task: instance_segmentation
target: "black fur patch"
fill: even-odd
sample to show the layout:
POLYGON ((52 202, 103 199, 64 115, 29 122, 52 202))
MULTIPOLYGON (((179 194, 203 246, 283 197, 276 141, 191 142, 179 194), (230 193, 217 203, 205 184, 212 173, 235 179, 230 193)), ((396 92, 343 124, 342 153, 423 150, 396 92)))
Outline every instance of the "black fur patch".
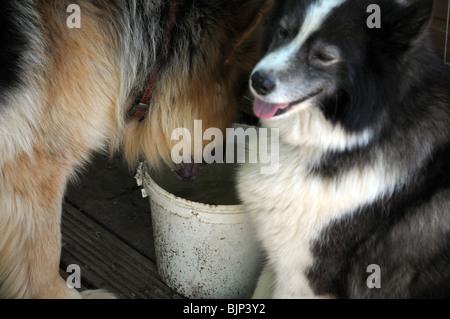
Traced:
POLYGON ((11 0, 4 0, 0 2, 0 42, 1 46, 0 51, 0 95, 5 90, 15 86, 21 82, 21 54, 26 50, 27 44, 27 36, 20 28, 17 21, 13 20, 19 15, 13 4, 17 1, 11 0))
POLYGON ((450 188, 450 143, 435 153, 419 175, 414 177, 409 188, 400 189, 388 200, 383 199, 369 206, 360 208, 357 212, 330 224, 322 233, 319 239, 312 246, 312 251, 316 261, 307 274, 315 293, 319 295, 330 294, 342 298, 450 298, 450 230, 447 226, 450 222, 449 212, 432 208, 429 204, 439 194, 449 196, 450 188), (366 282, 369 275, 366 268, 372 264, 378 264, 381 269, 381 289, 369 288, 366 282))

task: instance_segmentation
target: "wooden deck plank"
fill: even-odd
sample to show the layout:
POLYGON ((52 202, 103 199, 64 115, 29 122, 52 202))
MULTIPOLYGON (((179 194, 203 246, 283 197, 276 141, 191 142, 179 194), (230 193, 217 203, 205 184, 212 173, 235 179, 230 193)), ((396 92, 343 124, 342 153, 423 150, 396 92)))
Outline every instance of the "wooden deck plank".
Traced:
POLYGON ((112 159, 98 154, 86 172, 80 176, 77 182, 69 184, 65 200, 95 220, 142 254, 155 262, 155 257, 149 200, 143 198, 134 178, 135 172, 130 171, 124 164, 120 154, 112 159))
POLYGON ((64 271, 69 264, 78 264, 81 269, 81 279, 84 286, 88 288, 103 288, 124 298, 140 298, 163 299, 171 298, 174 294, 159 278, 155 264, 149 259, 130 247, 108 230, 69 204, 64 203, 62 224, 63 250, 61 258, 61 267, 64 271))

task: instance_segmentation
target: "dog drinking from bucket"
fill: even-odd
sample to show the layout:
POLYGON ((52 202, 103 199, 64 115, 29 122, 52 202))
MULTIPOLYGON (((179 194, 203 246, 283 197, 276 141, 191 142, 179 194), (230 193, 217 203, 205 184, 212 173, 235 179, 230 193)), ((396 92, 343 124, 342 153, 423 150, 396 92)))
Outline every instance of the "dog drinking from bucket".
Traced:
POLYGON ((194 120, 201 119, 206 127, 224 128, 233 120, 238 97, 255 62, 260 18, 270 5, 270 1, 247 0, 213 1, 79 0, 76 7, 69 8, 69 1, 4 0, 0 5, 0 137, 0 297, 19 298, 58 298, 107 297, 103 292, 86 292, 82 294, 68 287, 59 275, 59 262, 61 247, 60 221, 62 200, 68 180, 74 177, 79 169, 88 162, 93 152, 122 149, 131 168, 143 157, 156 168, 162 162, 170 163, 170 151, 173 145, 169 135, 177 126, 192 129, 194 120), (71 10, 78 10, 81 23, 72 27, 68 20, 71 10))

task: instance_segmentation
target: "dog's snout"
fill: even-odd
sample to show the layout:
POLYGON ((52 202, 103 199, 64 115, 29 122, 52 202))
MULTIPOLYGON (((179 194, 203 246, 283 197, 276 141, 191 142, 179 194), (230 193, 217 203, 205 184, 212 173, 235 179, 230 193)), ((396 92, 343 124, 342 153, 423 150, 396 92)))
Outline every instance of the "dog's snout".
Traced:
POLYGON ((251 84, 256 93, 257 93, 262 96, 265 96, 273 92, 276 86, 275 80, 271 77, 261 72, 257 71, 252 75, 251 80, 251 84))

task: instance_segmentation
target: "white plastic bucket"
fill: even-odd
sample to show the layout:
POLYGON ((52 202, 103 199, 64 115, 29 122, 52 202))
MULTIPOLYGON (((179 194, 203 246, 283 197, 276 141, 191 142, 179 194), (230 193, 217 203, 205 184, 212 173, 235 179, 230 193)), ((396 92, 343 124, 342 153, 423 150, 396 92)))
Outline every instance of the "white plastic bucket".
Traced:
MULTIPOLYGON (((150 198, 155 247, 158 270, 162 279, 168 286, 181 295, 189 298, 200 299, 227 299, 248 298, 252 296, 261 267, 261 250, 254 236, 254 232, 246 214, 240 205, 209 205, 180 198, 162 188, 154 181, 158 177, 147 168, 144 173, 143 184, 150 198)), ((200 170, 200 180, 203 174, 216 174, 217 168, 213 165, 224 165, 220 169, 231 164, 212 164, 200 170)), ((184 183, 182 187, 200 187, 194 183, 184 183)), ((172 181, 176 181, 173 176, 166 176, 172 181)), ((231 172, 225 173, 231 180, 231 172)), ((228 190, 218 190, 219 194, 228 190)))

